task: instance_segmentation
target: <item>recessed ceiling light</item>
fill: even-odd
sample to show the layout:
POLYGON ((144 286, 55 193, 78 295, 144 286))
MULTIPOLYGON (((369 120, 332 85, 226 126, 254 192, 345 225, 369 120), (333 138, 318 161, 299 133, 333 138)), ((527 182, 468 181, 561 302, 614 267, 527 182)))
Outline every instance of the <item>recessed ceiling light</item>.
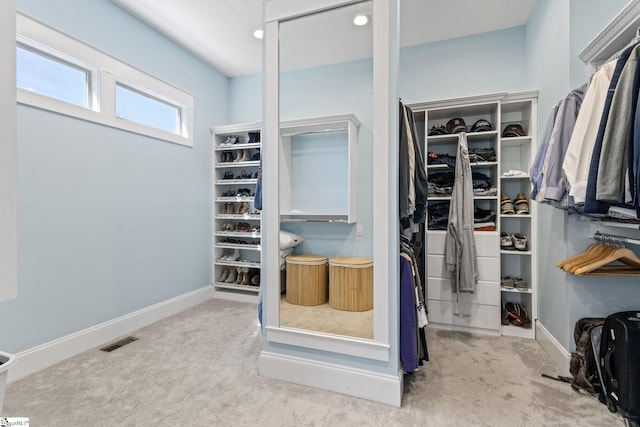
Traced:
POLYGON ((354 17, 353 23, 358 26, 362 26, 367 24, 369 20, 368 16, 365 14, 359 14, 354 17))
POLYGON ((253 32, 253 36, 258 39, 262 39, 264 35, 264 31, 261 29, 257 29, 253 32))

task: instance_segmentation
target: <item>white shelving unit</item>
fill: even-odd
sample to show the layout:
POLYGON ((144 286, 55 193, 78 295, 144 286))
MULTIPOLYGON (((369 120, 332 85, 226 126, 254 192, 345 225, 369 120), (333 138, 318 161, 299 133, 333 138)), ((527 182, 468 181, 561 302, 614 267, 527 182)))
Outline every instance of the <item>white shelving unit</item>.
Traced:
MULTIPOLYGON (((481 119, 489 120, 494 129, 489 131, 467 132, 469 151, 493 148, 496 160, 472 162, 472 172, 481 174, 489 179, 491 191, 487 194, 474 194, 474 212, 486 211, 495 214, 494 229, 474 232, 480 276, 476 292, 455 294, 452 290, 451 273, 444 269, 444 247, 450 195, 430 193, 428 197, 428 224, 426 232, 426 289, 430 323, 432 327, 497 335, 507 335, 534 338, 535 332, 533 321, 537 318, 535 256, 535 243, 532 238, 535 234, 535 207, 530 203, 530 215, 500 215, 500 197, 504 192, 513 200, 520 191, 529 197, 530 187, 528 172, 532 160, 535 140, 537 92, 527 92, 516 94, 497 94, 424 103, 412 105, 419 134, 423 136, 425 158, 430 152, 454 157, 457 151, 458 134, 428 136, 433 125, 445 125, 452 118, 463 118, 469 131, 475 122, 481 119), (516 302, 525 306, 533 323, 528 328, 501 324, 502 303, 507 301, 516 302), (500 249, 500 235, 501 231, 525 234, 528 238, 528 251, 510 251, 500 249), (525 137, 501 138, 502 131, 507 124, 521 124, 527 133, 525 137), (507 276, 522 278, 527 284, 526 288, 513 289, 501 286, 502 278, 507 276), (502 177, 503 173, 510 170, 527 171, 522 177, 502 177), (438 208, 445 219, 439 222, 433 220, 438 208)), ((440 164, 427 165, 427 177, 433 178, 434 174, 454 172, 453 168, 440 164)))
MULTIPOLYGON (((501 287, 501 301, 521 304, 527 310, 533 324, 528 328, 511 325, 502 325, 501 335, 535 338, 535 326, 532 321, 537 318, 537 295, 536 240, 532 237, 536 236, 536 212, 537 204, 529 202, 529 215, 500 215, 500 232, 519 233, 528 237, 527 251, 509 250, 500 250, 501 277, 515 277, 523 280, 523 285, 517 288, 501 287)), ((537 109, 537 97, 530 94, 508 96, 501 102, 501 125, 503 129, 510 124, 519 124, 525 132, 525 137, 500 137, 500 174, 512 170, 524 171, 526 175, 514 177, 501 175, 500 182, 501 193, 507 194, 513 202, 518 193, 522 193, 528 198, 532 189, 529 172, 536 151, 537 109)))
POLYGON ((212 228, 213 232, 212 257, 212 284, 217 298, 221 298, 249 302, 257 302, 261 276, 260 254, 261 248, 261 213, 255 209, 254 201, 261 150, 260 133, 261 123, 249 123, 245 124, 211 127, 212 139, 212 163, 213 167, 212 182, 212 228))
POLYGON ((281 146, 279 174, 280 190, 280 220, 284 222, 293 221, 336 222, 356 223, 356 175, 357 161, 355 153, 360 123, 354 114, 339 115, 288 121, 281 124, 280 141, 281 146))

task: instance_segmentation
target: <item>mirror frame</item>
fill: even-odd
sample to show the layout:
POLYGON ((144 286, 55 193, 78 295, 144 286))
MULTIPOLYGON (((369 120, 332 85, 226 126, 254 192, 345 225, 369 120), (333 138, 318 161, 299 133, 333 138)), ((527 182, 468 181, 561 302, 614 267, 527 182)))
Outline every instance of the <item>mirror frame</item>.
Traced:
POLYGON ((285 0, 275 1, 264 1, 265 34, 263 48, 264 81, 263 112, 263 134, 266 142, 263 148, 263 191, 266 196, 263 200, 262 251, 261 259, 263 275, 263 311, 264 339, 269 342, 313 349, 388 362, 391 356, 391 339, 397 340, 397 331, 390 331, 391 315, 398 319, 399 291, 399 251, 397 151, 398 129, 398 99, 397 95, 398 53, 398 0, 373 0, 373 84, 374 88, 373 107, 373 166, 374 174, 372 184, 376 190, 373 196, 373 227, 374 293, 373 340, 334 335, 280 326, 279 213, 279 140, 280 136, 279 73, 279 27, 281 22, 343 6, 359 3, 364 0, 285 0))

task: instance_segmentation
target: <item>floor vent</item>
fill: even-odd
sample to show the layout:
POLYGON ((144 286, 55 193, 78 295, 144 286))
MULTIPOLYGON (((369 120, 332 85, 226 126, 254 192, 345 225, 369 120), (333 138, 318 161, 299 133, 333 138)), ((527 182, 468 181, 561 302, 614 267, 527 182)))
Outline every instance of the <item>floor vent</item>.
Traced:
POLYGON ((100 349, 102 351, 107 352, 111 352, 128 344, 137 340, 139 339, 131 336, 122 339, 114 343, 100 349))

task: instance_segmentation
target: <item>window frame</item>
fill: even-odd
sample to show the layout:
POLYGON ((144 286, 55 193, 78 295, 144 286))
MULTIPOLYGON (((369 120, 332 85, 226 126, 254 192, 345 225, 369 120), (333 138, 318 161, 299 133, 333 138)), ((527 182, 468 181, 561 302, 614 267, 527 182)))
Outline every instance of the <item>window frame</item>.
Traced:
POLYGON ((72 65, 91 72, 88 87, 88 107, 83 107, 23 89, 17 88, 17 103, 28 105, 157 139, 190 147, 194 146, 193 131, 194 99, 193 95, 65 34, 22 13, 16 12, 16 45, 45 55, 54 60, 72 65), (143 95, 163 101, 179 109, 180 121, 177 134, 118 117, 115 108, 116 84, 132 88, 143 95))

